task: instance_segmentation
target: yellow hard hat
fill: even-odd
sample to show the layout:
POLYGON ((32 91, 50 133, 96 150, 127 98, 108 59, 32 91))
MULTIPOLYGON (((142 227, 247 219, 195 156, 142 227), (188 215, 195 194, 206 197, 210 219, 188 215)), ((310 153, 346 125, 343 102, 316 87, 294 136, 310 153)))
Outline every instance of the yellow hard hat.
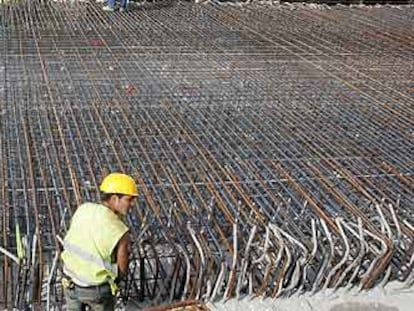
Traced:
POLYGON ((138 196, 138 192, 136 184, 132 177, 122 173, 111 173, 104 178, 100 186, 100 190, 104 193, 110 193, 127 195, 132 196, 138 196))

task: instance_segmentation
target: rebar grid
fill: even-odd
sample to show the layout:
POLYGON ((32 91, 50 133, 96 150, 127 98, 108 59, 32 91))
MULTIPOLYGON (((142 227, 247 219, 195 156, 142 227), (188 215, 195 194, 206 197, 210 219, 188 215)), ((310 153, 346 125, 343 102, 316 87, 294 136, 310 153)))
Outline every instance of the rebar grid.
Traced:
POLYGON ((414 281, 413 149, 414 145, 413 48, 414 9, 333 7, 328 10, 316 10, 302 6, 295 10, 265 2, 238 7, 216 3, 197 5, 186 2, 145 3, 126 13, 105 14, 95 2, 23 1, 1 6, 0 121, 0 199, 2 243, 0 299, 6 306, 21 309, 30 304, 59 309, 63 305, 58 258, 60 248, 57 236, 63 237, 76 206, 83 201, 99 199, 98 186, 103 176, 110 171, 125 171, 136 178, 141 193, 135 209, 128 218, 134 242, 128 279, 124 280, 122 297, 144 304, 189 299, 211 300, 245 296, 276 297, 343 286, 370 287, 398 279, 410 287, 414 281))

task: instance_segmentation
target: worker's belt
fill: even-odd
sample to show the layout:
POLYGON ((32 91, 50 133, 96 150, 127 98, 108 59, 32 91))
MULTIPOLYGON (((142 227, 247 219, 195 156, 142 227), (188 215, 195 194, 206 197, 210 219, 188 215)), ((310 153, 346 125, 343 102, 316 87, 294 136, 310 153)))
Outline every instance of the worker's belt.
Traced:
POLYGON ((93 286, 81 286, 75 283, 71 278, 67 276, 63 276, 62 279, 62 287, 65 289, 73 289, 78 288, 76 289, 95 290, 100 292, 105 291, 111 291, 111 288, 109 283, 104 283, 99 285, 93 286))

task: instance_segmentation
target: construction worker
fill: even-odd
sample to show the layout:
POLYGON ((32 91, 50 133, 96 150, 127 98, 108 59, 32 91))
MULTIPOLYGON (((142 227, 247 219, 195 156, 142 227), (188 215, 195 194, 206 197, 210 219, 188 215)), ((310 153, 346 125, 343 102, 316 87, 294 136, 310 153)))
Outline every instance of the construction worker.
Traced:
MULTIPOLYGON (((110 12, 114 12, 115 10, 115 6, 116 0, 108 0, 106 5, 103 8, 104 11, 110 12)), ((120 6, 119 11, 126 11, 128 2, 128 0, 120 0, 120 6)))
POLYGON ((102 194, 102 203, 84 203, 79 206, 73 216, 70 227, 64 240, 64 250, 61 256, 63 263, 63 273, 62 284, 65 294, 67 310, 85 310, 87 305, 91 310, 114 310, 115 302, 115 296, 118 290, 117 282, 121 276, 126 274, 128 269, 129 237, 128 233, 129 229, 122 220, 132 206, 133 201, 138 194, 136 183, 130 176, 120 173, 111 173, 104 178, 100 186, 102 194))

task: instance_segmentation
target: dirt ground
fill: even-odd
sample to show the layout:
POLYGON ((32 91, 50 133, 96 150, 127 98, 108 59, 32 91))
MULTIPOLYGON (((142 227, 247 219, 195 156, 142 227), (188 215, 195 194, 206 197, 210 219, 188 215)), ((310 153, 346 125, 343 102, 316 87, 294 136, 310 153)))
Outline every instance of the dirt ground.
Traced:
POLYGON ((246 298, 240 300, 232 299, 226 302, 209 303, 208 306, 211 310, 224 311, 256 311, 260 310, 267 311, 346 311, 414 311, 414 288, 403 288, 403 284, 395 282, 389 284, 384 288, 378 287, 368 291, 363 291, 340 289, 336 292, 330 291, 320 292, 312 296, 308 294, 291 298, 274 300, 268 299, 255 299, 251 300, 246 298))

